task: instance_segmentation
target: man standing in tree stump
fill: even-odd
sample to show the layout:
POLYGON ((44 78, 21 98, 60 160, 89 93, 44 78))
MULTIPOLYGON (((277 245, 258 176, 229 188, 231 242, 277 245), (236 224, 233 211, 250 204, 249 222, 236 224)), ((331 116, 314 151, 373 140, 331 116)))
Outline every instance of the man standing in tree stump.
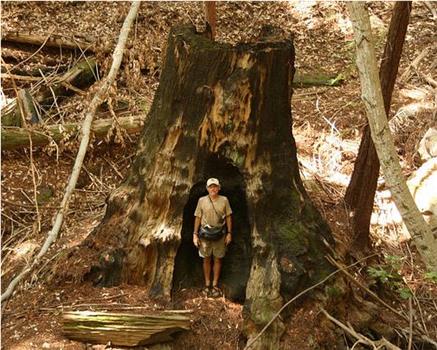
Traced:
POLYGON ((209 178, 206 187, 209 195, 200 198, 194 214, 195 218, 193 240, 194 245, 199 249, 199 254, 203 259, 203 269, 205 282, 204 293, 215 297, 221 296, 221 292, 218 286, 222 263, 222 259, 226 252, 226 248, 232 240, 232 222, 231 217, 232 211, 227 197, 219 195, 220 187, 219 179, 214 178, 209 178), (211 270, 213 270, 213 281, 211 290, 211 270), (212 267, 212 257, 214 257, 214 263, 212 267))

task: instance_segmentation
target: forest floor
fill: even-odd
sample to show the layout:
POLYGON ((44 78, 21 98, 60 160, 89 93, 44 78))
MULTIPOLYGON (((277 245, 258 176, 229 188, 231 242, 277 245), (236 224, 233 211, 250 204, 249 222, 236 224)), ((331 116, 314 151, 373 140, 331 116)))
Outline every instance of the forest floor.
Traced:
MULTIPOLYGON (((279 26, 294 39, 297 72, 316 75, 343 75, 345 81, 338 87, 295 88, 292 99, 293 133, 296 141, 302 178, 310 196, 330 225, 336 240, 338 257, 344 257, 349 246, 350 226, 342 200, 353 168, 366 118, 360 98, 360 85, 354 62, 354 48, 352 31, 344 4, 332 2, 323 3, 291 1, 287 2, 217 3, 217 40, 232 43, 256 40, 261 27, 267 24, 279 26)), ((86 283, 73 280, 52 280, 57 270, 69 267, 55 264, 66 249, 79 245, 100 221, 105 213, 105 200, 124 178, 133 158, 138 135, 131 135, 115 142, 93 141, 85 160, 84 167, 60 236, 42 262, 2 307, 2 349, 87 349, 88 345, 64 339, 61 330, 61 311, 74 309, 117 310, 132 308, 147 311, 169 308, 193 310, 192 330, 178 335, 174 344, 176 349, 240 349, 244 348, 242 305, 223 298, 205 298, 197 288, 175 291, 172 301, 150 300, 141 287, 124 285, 112 288, 96 288, 86 283)), ((1 175, 2 179, 2 293, 16 273, 35 256, 52 224, 52 219, 61 200, 75 157, 78 143, 73 139, 55 148, 51 146, 32 150, 2 151, 1 175)), ((431 339, 437 340, 437 289, 431 278, 427 278, 401 227, 398 215, 381 181, 376 198, 372 229, 372 239, 375 255, 371 267, 387 277, 386 283, 362 269, 355 271, 362 281, 392 306, 406 315, 414 314, 414 322, 420 323, 431 339)), ((436 111, 436 90, 422 78, 427 74, 435 79, 436 35, 436 19, 423 3, 414 3, 390 113, 397 121, 395 139, 405 176, 409 176, 420 164, 416 145, 434 120, 436 111), (410 64, 422 53, 423 58, 414 69, 410 64)), ((204 26, 202 3, 143 2, 116 86, 110 93, 111 102, 100 108, 97 118, 109 118, 113 111, 117 116, 146 114, 158 84, 167 35, 171 26, 183 22, 193 22, 199 29, 204 26)), ((101 77, 106 74, 111 62, 111 52, 130 4, 122 2, 2 2, 2 33, 18 32, 46 35, 51 33, 93 42, 101 77)), ((2 72, 44 71, 49 76, 70 68, 82 53, 2 43, 2 72)), ((322 317, 310 302, 297 304, 293 319, 288 320, 281 349, 343 348, 334 343, 329 327, 320 327, 322 317)), ((58 101, 48 112, 47 125, 80 120, 96 89, 92 88, 58 101)), ((382 55, 393 3, 375 2, 370 5, 371 20, 376 38, 377 54, 382 55)), ((395 324, 408 329, 408 322, 398 320, 379 305, 382 320, 391 326, 395 324)), ((16 95, 10 80, 2 78, 2 100, 16 95)), ((31 89, 34 82, 16 80, 18 87, 31 89)))

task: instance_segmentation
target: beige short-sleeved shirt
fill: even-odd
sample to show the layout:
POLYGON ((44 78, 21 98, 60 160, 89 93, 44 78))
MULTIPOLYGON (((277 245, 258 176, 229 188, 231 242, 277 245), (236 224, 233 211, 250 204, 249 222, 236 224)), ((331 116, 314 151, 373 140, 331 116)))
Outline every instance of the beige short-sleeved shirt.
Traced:
POLYGON ((226 216, 231 215, 232 211, 227 197, 219 195, 214 201, 213 199, 213 206, 208 195, 207 196, 201 197, 198 202, 194 215, 197 217, 201 218, 201 226, 206 226, 208 225, 214 227, 222 226, 224 224, 226 216), (217 213, 214 211, 214 207, 217 213))

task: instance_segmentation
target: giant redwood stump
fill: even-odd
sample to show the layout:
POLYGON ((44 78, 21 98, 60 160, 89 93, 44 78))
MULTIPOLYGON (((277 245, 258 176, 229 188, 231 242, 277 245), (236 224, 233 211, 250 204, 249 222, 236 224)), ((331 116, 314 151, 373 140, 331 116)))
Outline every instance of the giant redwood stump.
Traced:
MULTIPOLYGON (((169 36, 166 55, 159 86, 138 145, 135 159, 126 179, 109 197, 106 214, 102 222, 88 239, 86 248, 95 263, 87 277, 100 285, 112 285, 124 282, 143 285, 152 296, 170 297, 173 289, 185 286, 202 286, 201 262, 192 244, 193 214, 198 197, 205 194, 205 180, 212 175, 221 179, 223 193, 229 197, 234 213, 234 240, 224 261, 222 286, 228 297, 244 302, 245 330, 250 339, 265 325, 288 298, 324 277, 332 269, 324 258, 327 249, 325 243, 331 240, 329 229, 311 203, 304 189, 299 175, 295 144, 291 130, 290 98, 294 59, 294 49, 291 41, 281 39, 234 46, 213 42, 190 26, 173 28, 169 36)), ((278 318, 256 344, 258 348, 276 348, 284 327, 278 318)))

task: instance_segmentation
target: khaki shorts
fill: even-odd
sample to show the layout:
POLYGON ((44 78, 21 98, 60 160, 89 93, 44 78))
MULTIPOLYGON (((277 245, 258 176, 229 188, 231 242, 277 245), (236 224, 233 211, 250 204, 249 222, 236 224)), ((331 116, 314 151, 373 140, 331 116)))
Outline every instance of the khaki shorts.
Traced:
POLYGON ((216 241, 209 241, 204 239, 200 239, 199 254, 199 256, 203 258, 208 257, 212 255, 217 258, 222 258, 224 257, 226 252, 225 239, 226 235, 225 235, 220 239, 216 241))

